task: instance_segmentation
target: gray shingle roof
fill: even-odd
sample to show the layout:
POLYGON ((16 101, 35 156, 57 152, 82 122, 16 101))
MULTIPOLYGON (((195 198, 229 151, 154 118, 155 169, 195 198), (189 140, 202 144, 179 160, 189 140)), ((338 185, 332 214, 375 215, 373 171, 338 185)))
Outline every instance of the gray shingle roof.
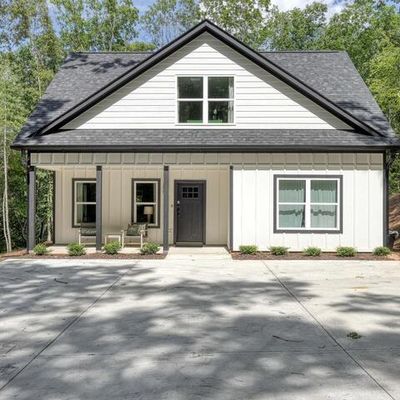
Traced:
MULTIPOLYGON (((100 146, 106 146, 111 136, 118 139, 120 144, 124 137, 130 145, 136 146, 136 133, 141 131, 135 130, 114 132, 102 131, 59 132, 45 135, 36 134, 47 125, 129 71, 152 54, 150 53, 74 53, 67 58, 46 91, 39 104, 14 142, 14 146, 49 146, 56 146, 58 141, 65 146, 86 142, 88 146, 93 145, 93 139, 100 146), (87 141, 81 135, 87 135, 87 141)), ((339 135, 335 140, 343 140, 343 147, 350 140, 355 145, 375 145, 379 140, 383 146, 393 142, 385 139, 395 137, 388 122, 345 52, 272 52, 260 54, 347 112, 381 133, 385 137, 372 139, 371 143, 365 137, 357 139, 358 133, 346 132, 346 137, 339 135)), ((296 131, 300 141, 309 140, 310 145, 316 141, 321 144, 330 145, 333 133, 329 129, 320 137, 310 137, 302 130, 262 130, 266 138, 258 137, 256 133, 251 131, 243 137, 244 141, 266 143, 270 140, 274 143, 284 146, 293 143, 296 131)), ((182 137, 182 130, 170 130, 169 140, 182 137)), ((222 132, 233 132, 229 130, 219 131, 207 130, 217 136, 215 140, 228 140, 222 136, 222 132)), ((153 140, 154 146, 165 142, 164 136, 159 143, 153 140)), ((147 130, 145 132, 154 132, 155 138, 159 136, 160 132, 147 130)), ((193 134, 186 132, 186 141, 193 134)), ((242 141, 238 140, 236 145, 246 145, 242 141)), ((237 137, 235 133, 228 137, 237 137)))
POLYGON ((38 149, 55 150, 73 149, 77 151, 89 148, 93 150, 103 150, 112 149, 118 151, 159 151, 168 150, 172 151, 207 150, 228 150, 238 148, 242 151, 272 150, 305 149, 334 148, 361 149, 374 147, 379 148, 393 144, 393 139, 374 136, 353 131, 329 129, 300 130, 294 129, 254 129, 250 130, 236 129, 134 129, 127 130, 114 129, 78 130, 61 131, 56 133, 38 136, 27 140, 26 145, 34 144, 38 149))

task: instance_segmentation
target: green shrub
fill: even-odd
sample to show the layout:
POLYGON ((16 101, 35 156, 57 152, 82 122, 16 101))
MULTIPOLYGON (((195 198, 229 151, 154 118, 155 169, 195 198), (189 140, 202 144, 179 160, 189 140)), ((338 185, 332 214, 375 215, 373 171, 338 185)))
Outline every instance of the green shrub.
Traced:
POLYGON ((257 253, 258 249, 259 248, 255 245, 241 245, 239 248, 241 254, 253 254, 257 253))
POLYGON ((381 247, 376 247, 373 252, 374 255, 377 256, 387 256, 391 254, 391 250, 388 247, 384 246, 379 246, 381 247))
POLYGON ((312 257, 316 257, 321 255, 321 249, 318 247, 309 247, 304 249, 304 255, 312 257))
POLYGON ((119 251, 121 248, 121 246, 119 242, 117 241, 112 241, 104 245, 104 248, 103 248, 106 254, 111 255, 116 255, 119 251))
POLYGON ((288 249, 287 247, 279 246, 271 246, 269 249, 272 255, 279 256, 283 256, 288 254, 288 249))
POLYGON ((76 243, 69 243, 67 247, 69 256, 81 256, 86 254, 86 250, 84 245, 76 243))
POLYGON ((356 256, 357 252, 357 250, 353 247, 348 247, 344 246, 342 247, 338 247, 336 252, 337 256, 342 257, 352 257, 356 256))
POLYGON ((50 251, 44 243, 38 243, 33 249, 34 254, 37 255, 45 255, 49 253, 50 251))
POLYGON ((148 242, 150 243, 145 243, 140 250, 141 254, 146 255, 151 255, 156 254, 159 250, 160 248, 158 244, 156 243, 148 242))

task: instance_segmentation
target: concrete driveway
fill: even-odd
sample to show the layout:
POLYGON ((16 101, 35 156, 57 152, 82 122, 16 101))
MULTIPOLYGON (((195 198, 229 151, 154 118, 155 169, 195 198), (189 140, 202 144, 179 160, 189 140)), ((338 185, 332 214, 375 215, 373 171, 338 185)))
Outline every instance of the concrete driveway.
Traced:
POLYGON ((353 399, 362 400, 400 399, 400 262, 289 262, 277 262, 181 259, 143 262, 62 260, 54 261, 3 261, 0 266, 0 399, 97 399, 143 399, 147 400, 228 399, 258 400, 263 399, 353 399), (347 334, 354 331, 362 336, 358 339, 347 338, 347 334))

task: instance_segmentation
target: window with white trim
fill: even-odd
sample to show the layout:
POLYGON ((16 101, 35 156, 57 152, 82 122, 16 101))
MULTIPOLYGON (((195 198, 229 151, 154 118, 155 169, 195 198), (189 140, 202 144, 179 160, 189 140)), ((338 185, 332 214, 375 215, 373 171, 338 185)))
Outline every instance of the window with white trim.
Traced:
POLYGON ((177 78, 177 101, 178 123, 191 124, 225 124, 234 122, 234 78, 226 76, 182 76, 177 78))
POLYGON ((133 193, 133 209, 132 215, 134 223, 148 223, 148 227, 155 227, 159 226, 159 180, 133 180, 133 185, 132 189, 133 193))
POLYGON ((95 180, 75 179, 73 181, 73 223, 74 227, 78 227, 83 225, 94 226, 96 222, 96 184, 95 180))
POLYGON ((275 210, 276 226, 277 230, 287 231, 294 230, 316 231, 320 230, 327 231, 336 231, 340 230, 340 187, 340 177, 292 177, 276 177, 276 201, 275 210))

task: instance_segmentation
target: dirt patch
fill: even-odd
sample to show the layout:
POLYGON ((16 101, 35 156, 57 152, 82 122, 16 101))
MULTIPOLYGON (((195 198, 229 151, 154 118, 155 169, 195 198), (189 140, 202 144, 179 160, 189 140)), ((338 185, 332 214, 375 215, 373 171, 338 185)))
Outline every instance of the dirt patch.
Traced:
POLYGON ((234 260, 305 260, 309 261, 330 260, 373 260, 400 261, 400 252, 394 252, 388 256, 375 256, 370 253, 359 253, 354 257, 340 257, 335 254, 337 253, 328 253, 330 252, 322 253, 320 256, 312 257, 304 255, 303 253, 297 252, 290 253, 284 256, 275 256, 268 252, 258 252, 252 255, 241 254, 240 252, 231 252, 231 255, 234 260))

